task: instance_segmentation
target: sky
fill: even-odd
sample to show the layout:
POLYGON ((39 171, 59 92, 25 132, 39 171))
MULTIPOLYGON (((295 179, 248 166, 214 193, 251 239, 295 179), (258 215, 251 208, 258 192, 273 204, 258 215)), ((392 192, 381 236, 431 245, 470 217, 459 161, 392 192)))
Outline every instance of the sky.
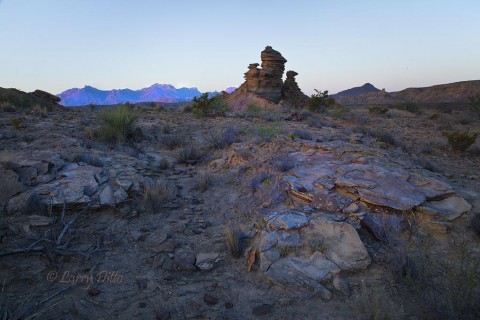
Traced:
POLYGON ((88 85, 104 90, 125 88, 140 89, 156 83, 171 84, 177 87, 198 87, 200 91, 212 91, 240 85, 250 63, 260 63, 260 53, 268 44, 287 58, 286 69, 298 72, 297 81, 303 92, 310 95, 316 89, 333 93, 369 82, 381 90, 398 91, 406 88, 480 79, 480 0, 404 0, 400 1, 296 0, 229 1, 203 0, 0 0, 0 87, 15 88, 29 92, 40 89, 56 94, 70 88, 81 88, 88 85))

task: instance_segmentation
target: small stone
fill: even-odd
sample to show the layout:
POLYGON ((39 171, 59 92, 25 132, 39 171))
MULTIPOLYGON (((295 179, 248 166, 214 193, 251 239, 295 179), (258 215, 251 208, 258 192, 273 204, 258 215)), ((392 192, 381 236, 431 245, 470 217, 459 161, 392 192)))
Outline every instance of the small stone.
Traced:
POLYGON ((204 302, 210 305, 216 305, 219 301, 219 299, 218 298, 208 294, 204 294, 204 302))
POLYGON ((270 314, 273 310, 273 305, 263 304, 258 306, 257 306, 252 309, 252 314, 258 316, 262 316, 270 314))
POLYGON ((359 210, 359 206, 355 203, 351 203, 350 205, 345 208, 344 207, 344 212, 349 213, 355 213, 359 210))
POLYGON ((157 308, 156 313, 155 311, 155 316, 156 320, 167 320, 171 319, 170 312, 167 310, 163 308, 157 308))
POLYGON ((196 267, 202 270, 209 271, 207 270, 212 270, 214 267, 215 262, 216 262, 219 255, 219 253, 198 253, 196 257, 196 264, 195 262, 196 267))
POLYGON ((138 307, 141 308, 145 308, 147 305, 147 303, 143 302, 139 302, 138 307))
POLYGON ((229 302, 225 302, 224 306, 225 306, 226 309, 232 309, 233 307, 233 303, 229 302))
POLYGON ((87 293, 91 296, 96 296, 100 294, 101 292, 101 290, 95 287, 93 288, 91 288, 87 290, 87 293))
POLYGON ((333 296, 332 292, 323 286, 319 285, 318 287, 315 295, 319 297, 324 301, 327 302, 331 300, 333 296))
POLYGON ((173 260, 177 268, 177 270, 181 270, 192 271, 196 270, 195 263, 196 255, 192 252, 178 252, 177 254, 176 252, 173 260))

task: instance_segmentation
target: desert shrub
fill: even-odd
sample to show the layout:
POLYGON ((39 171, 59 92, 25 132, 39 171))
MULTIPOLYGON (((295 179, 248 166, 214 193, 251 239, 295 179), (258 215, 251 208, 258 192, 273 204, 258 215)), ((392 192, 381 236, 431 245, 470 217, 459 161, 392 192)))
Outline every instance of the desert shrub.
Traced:
POLYGON ((15 157, 15 153, 9 150, 5 149, 0 151, 0 166, 1 166, 6 169, 10 169, 13 168, 15 157))
POLYGON ((32 113, 36 116, 42 117, 43 118, 47 118, 48 116, 47 110, 46 106, 45 108, 39 105, 40 104, 34 104, 36 105, 32 106, 32 113))
POLYGON ((282 172, 285 172, 290 170, 294 168, 295 166, 295 160, 292 158, 288 156, 280 156, 275 160, 275 164, 278 170, 282 172))
POLYGON ((193 189, 198 191, 203 192, 207 191, 213 184, 214 181, 212 176, 209 174, 202 174, 197 177, 194 184, 193 189))
POLYGON ((193 112, 193 108, 192 104, 186 104, 182 107, 182 111, 185 113, 189 113, 193 112))
POLYGON ((222 129, 214 128, 204 135, 204 139, 215 149, 222 149, 232 144, 232 143, 239 142, 238 136, 241 131, 234 127, 227 127, 222 129))
POLYGON ((256 137, 256 141, 259 142, 269 142, 273 140, 279 135, 280 131, 276 126, 272 126, 268 127, 261 127, 254 129, 254 133, 256 137))
POLYGON ((403 143, 397 140, 393 135, 386 131, 382 130, 368 130, 368 134, 372 137, 373 137, 378 141, 395 146, 403 148, 405 147, 403 143))
POLYGON ((159 212, 162 207, 169 201, 172 195, 166 183, 162 181, 151 181, 144 184, 143 193, 143 203, 147 211, 154 214, 159 212))
POLYGON ((15 106, 12 104, 8 102, 5 101, 0 103, 0 111, 5 112, 15 112, 16 110, 15 106))
POLYGON ((332 106, 336 104, 334 99, 329 97, 328 95, 328 91, 327 90, 322 92, 316 89, 314 89, 316 93, 311 95, 307 103, 307 107, 309 111, 315 112, 319 112, 321 113, 326 112, 327 109, 332 107, 332 106))
POLYGON ((351 120, 351 116, 349 116, 349 109, 345 108, 330 108, 328 111, 328 115, 335 118, 343 119, 347 120, 351 120))
POLYGON ((480 93, 478 93, 474 96, 470 96, 469 99, 469 109, 479 117, 480 117, 480 93))
POLYGON ((225 230, 225 239, 227 246, 229 252, 233 258, 237 258, 241 257, 242 253, 241 238, 241 233, 240 229, 236 226, 230 223, 231 224, 226 225, 225 230))
POLYGON ((446 319, 480 319, 480 293, 477 288, 480 284, 480 260, 477 255, 474 244, 465 239, 457 237, 452 237, 452 251, 447 255, 430 250, 430 248, 421 248, 411 256, 412 272, 405 274, 405 281, 410 288, 422 297, 425 302, 425 307, 431 317, 435 319, 439 318, 446 319))
POLYGON ((103 167, 104 165, 102 159, 97 156, 90 154, 86 152, 73 151, 65 154, 61 157, 66 161, 76 163, 81 162, 97 167, 103 167))
POLYGON ((194 165, 195 164, 202 159, 203 155, 203 154, 197 146, 189 145, 185 145, 181 150, 178 155, 177 159, 178 163, 190 164, 194 165))
POLYGON ((263 113, 264 112, 262 107, 254 104, 249 104, 247 107, 247 109, 245 115, 247 117, 260 117, 263 113))
POLYGON ((12 118, 10 122, 14 126, 16 130, 20 130, 22 126, 22 119, 20 118, 12 118))
POLYGON ((471 226, 474 232, 479 236, 480 236, 480 214, 475 214, 472 219, 471 222, 471 226))
POLYGON ((128 139, 131 139, 138 135, 138 131, 135 125, 138 118, 137 114, 133 107, 129 103, 124 105, 121 105, 114 108, 108 108, 101 111, 100 117, 103 122, 100 133, 103 140, 121 143, 128 139))
POLYGON ((471 134, 467 132, 447 132, 443 134, 447 137, 447 139, 449 144, 452 148, 452 149, 460 151, 464 151, 469 148, 472 144, 474 144, 478 135, 477 133, 471 134))
POLYGON ((37 215, 45 215, 47 212, 45 203, 43 201, 39 195, 35 192, 29 196, 29 197, 22 209, 22 213, 28 215, 34 214, 37 215))
POLYGON ((372 106, 368 109, 370 113, 380 114, 384 114, 388 112, 390 110, 386 107, 376 106, 372 106))
POLYGON ((373 320, 396 319, 401 319, 398 308, 394 303, 388 296, 387 292, 383 286, 377 287, 373 290, 368 288, 363 284, 360 295, 354 300, 355 305, 358 312, 358 319, 373 320))
POLYGON ((168 124, 163 125, 161 131, 164 134, 170 134, 172 131, 173 130, 170 124, 166 123, 168 124))
POLYGON ((260 172, 259 174, 252 178, 249 185, 250 189, 254 192, 259 189, 259 188, 261 185, 266 183, 266 181, 269 181, 270 177, 270 175, 265 172, 260 172))
POLYGON ((294 136, 304 140, 313 140, 313 136, 310 131, 299 129, 295 129, 293 133, 294 136))
POLYGON ((99 136, 99 131, 97 129, 91 128, 85 128, 83 132, 84 133, 84 137, 90 140, 94 140, 98 138, 99 136))
POLYGON ((159 169, 164 170, 168 169, 170 166, 169 161, 165 158, 163 156, 159 162, 159 169))
POLYGON ((183 144, 183 140, 181 136, 172 134, 167 134, 169 135, 163 135, 160 139, 160 141, 163 147, 169 150, 173 150, 179 147, 183 144))
POLYGON ((395 105, 395 107, 399 109, 405 110, 411 113, 416 114, 418 115, 422 113, 422 111, 419 105, 413 102, 405 102, 395 105))
POLYGON ((219 95, 209 98, 208 93, 204 93, 199 97, 194 97, 193 101, 192 108, 193 113, 197 116, 216 116, 223 115, 229 110, 229 106, 224 100, 222 95, 219 95))

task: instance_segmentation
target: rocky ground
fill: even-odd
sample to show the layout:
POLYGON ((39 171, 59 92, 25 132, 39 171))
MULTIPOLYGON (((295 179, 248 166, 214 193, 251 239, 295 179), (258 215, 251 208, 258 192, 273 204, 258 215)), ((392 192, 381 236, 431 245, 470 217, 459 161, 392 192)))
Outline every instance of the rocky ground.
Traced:
POLYGON ((140 108, 138 124, 143 136, 129 142, 115 144, 99 141, 96 130, 102 125, 98 110, 82 109, 48 112, 3 112, 0 125, 1 199, 0 249, 3 310, 32 312, 45 310, 40 318, 99 319, 319 319, 413 319, 475 316, 478 272, 479 239, 470 225, 474 213, 480 214, 480 191, 479 142, 465 152, 451 151, 442 132, 454 129, 475 132, 479 122, 461 111, 444 112, 430 109, 418 114, 396 109, 380 114, 361 108, 324 115, 260 112, 246 116, 231 115, 201 119, 180 111, 140 108), (452 300, 450 293, 469 292, 462 301, 452 300))

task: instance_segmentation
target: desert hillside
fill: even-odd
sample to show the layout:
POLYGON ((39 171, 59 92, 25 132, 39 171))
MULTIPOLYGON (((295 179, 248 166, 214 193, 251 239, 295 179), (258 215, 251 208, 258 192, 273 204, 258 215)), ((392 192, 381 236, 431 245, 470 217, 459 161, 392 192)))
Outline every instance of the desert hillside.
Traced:
POLYGON ((468 104, 468 97, 473 96, 480 93, 480 80, 474 80, 472 81, 465 81, 448 84, 437 85, 429 87, 415 88, 409 88, 396 92, 387 92, 383 91, 369 92, 353 95, 346 95, 334 96, 339 103, 346 106, 355 105, 379 105, 384 104, 388 105, 409 102, 413 102, 419 104, 468 104))

